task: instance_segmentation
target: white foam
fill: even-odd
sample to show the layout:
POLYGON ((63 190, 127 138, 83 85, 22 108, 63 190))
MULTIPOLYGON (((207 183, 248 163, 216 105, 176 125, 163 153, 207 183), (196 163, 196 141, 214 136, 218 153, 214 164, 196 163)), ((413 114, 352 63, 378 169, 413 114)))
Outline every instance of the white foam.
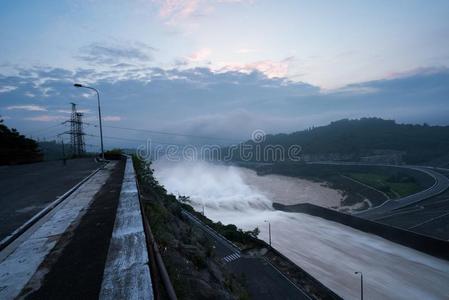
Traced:
MULTIPOLYGON (((277 202, 275 191, 281 189, 283 185, 281 176, 273 180, 276 175, 264 176, 254 180, 248 170, 235 167, 214 165, 203 162, 169 162, 155 162, 156 177, 171 193, 191 196, 193 206, 200 212, 204 204, 206 214, 209 218, 226 224, 232 223, 246 230, 257 227, 261 230, 260 237, 268 242, 268 225, 263 220, 269 220, 271 224, 273 246, 336 292, 346 299, 359 299, 359 277, 354 275, 354 271, 364 271, 365 285, 365 295, 367 299, 449 299, 449 262, 441 260, 370 234, 365 233, 343 225, 308 215, 275 211, 271 208, 272 202, 277 202), (271 195, 265 191, 273 186, 271 195)), ((323 193, 304 189, 304 193, 311 202, 322 200, 312 198, 319 197, 323 193)), ((295 193, 302 192, 294 187, 295 193)), ((335 193, 336 197, 341 194, 335 193)))

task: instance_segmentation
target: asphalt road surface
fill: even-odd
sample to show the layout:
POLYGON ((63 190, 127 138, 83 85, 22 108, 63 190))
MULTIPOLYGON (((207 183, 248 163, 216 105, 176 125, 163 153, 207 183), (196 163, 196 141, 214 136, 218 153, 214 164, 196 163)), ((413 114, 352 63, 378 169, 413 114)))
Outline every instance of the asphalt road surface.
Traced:
POLYGON ((68 160, 66 165, 64 166, 61 161, 54 161, 20 165, 14 166, 0 166, 0 240, 7 236, 47 205, 75 185, 94 170, 98 168, 100 164, 95 162, 93 158, 78 159, 68 160))
POLYGON ((313 162, 308 164, 347 165, 374 166, 392 167, 411 169, 425 173, 433 178, 435 182, 434 185, 425 190, 419 192, 402 198, 392 200, 388 200, 381 205, 356 214, 357 216, 369 219, 376 219, 383 216, 392 211, 409 206, 438 195, 442 193, 449 188, 449 178, 443 175, 447 169, 435 168, 423 166, 403 165, 373 164, 354 162, 313 162))
POLYGON ((449 190, 446 190, 444 193, 425 200, 413 205, 402 208, 394 211, 376 219, 375 221, 402 228, 445 240, 449 240, 449 190))
POLYGON ((370 209, 365 212, 358 213, 357 215, 361 217, 371 219, 375 219, 388 213, 392 211, 418 203, 424 200, 432 197, 442 193, 449 188, 449 179, 441 173, 437 172, 425 167, 410 167, 410 168, 424 172, 433 177, 435 181, 434 185, 427 189, 411 195, 401 198, 393 200, 388 200, 383 204, 377 207, 370 209))
MULTIPOLYGON (((86 215, 92 202, 110 176, 114 163, 110 163, 91 177, 53 209, 47 213, 10 244, 0 252, 0 299, 24 299, 25 295, 41 287, 42 279, 52 267, 71 238, 81 219, 86 215)), ((90 276, 83 273, 74 272, 75 276, 90 276)), ((64 289, 67 294, 64 298, 70 298, 70 290, 64 289)), ((96 230, 91 228, 89 232, 95 234, 96 230)), ((69 259, 76 259, 74 255, 70 255, 69 259)), ((86 258, 97 258, 88 254, 86 258)), ((69 279, 66 283, 73 284, 69 279)), ((94 222, 98 226, 100 222, 94 222)))
POLYGON ((123 160, 117 164, 106 182, 97 193, 78 224, 75 228, 64 233, 59 242, 55 247, 61 254, 43 279, 38 290, 29 295, 26 299, 98 299, 102 282, 106 259, 112 233, 122 184, 124 164, 123 160))
POLYGON ((434 184, 427 189, 411 195, 397 199, 389 200, 378 206, 355 214, 367 219, 417 232, 422 234, 445 240, 449 240, 449 169, 443 168, 422 166, 402 165, 402 166, 359 163, 355 162, 315 162, 314 164, 349 165, 387 166, 413 169, 427 174, 434 179, 434 184))

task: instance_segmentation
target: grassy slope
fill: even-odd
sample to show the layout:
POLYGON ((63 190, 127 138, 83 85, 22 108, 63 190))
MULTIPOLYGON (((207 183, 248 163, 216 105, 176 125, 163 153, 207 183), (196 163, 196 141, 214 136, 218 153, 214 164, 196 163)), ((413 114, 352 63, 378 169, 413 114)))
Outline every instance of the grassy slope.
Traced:
POLYGON ((420 186, 416 182, 411 179, 407 180, 395 180, 397 181, 392 180, 390 176, 384 174, 368 173, 356 173, 348 173, 347 176, 373 187, 384 192, 392 198, 398 198, 406 196, 417 192, 421 190, 420 186))

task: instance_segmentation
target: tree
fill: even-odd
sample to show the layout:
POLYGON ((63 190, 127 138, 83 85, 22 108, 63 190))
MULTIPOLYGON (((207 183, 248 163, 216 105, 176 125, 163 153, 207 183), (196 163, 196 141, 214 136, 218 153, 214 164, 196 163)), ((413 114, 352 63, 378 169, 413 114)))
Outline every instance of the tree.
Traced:
POLYGON ((35 140, 27 138, 19 133, 15 128, 9 129, 4 123, 3 119, 0 119, 0 165, 16 164, 27 163, 42 161, 42 155, 40 151, 37 143, 35 140))

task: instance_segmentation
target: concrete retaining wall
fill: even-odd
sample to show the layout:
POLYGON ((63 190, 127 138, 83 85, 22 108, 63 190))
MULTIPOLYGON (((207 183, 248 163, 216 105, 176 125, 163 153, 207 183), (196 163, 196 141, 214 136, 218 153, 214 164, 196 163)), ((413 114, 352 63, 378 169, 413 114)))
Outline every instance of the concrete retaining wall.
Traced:
POLYGON ((125 172, 122 184, 120 197, 113 231, 109 247, 108 252, 99 299, 136 299, 154 299, 153 294, 146 240, 143 224, 134 169, 131 158, 127 158, 125 172))

